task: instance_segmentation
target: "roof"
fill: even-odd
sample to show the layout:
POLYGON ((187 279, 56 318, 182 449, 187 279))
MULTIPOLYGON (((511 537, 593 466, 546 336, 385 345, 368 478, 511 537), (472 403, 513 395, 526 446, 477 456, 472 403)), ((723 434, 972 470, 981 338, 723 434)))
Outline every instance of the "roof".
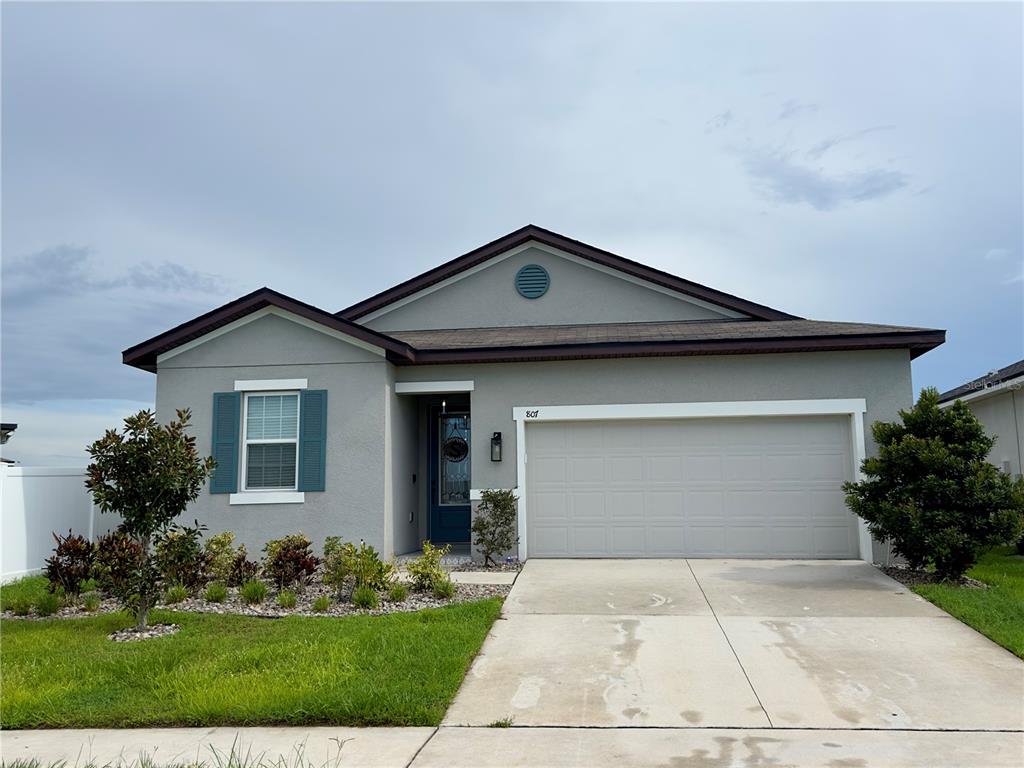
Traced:
POLYGON ((512 249, 532 241, 563 251, 600 265, 612 268, 676 292, 745 314, 757 319, 772 320, 797 319, 796 316, 696 283, 567 237, 535 225, 528 225, 338 312, 336 316, 353 321, 473 267, 512 249))
POLYGON ((957 387, 940 394, 939 403, 955 400, 985 390, 1001 387, 1010 384, 1013 380, 1024 377, 1024 360, 1020 360, 1004 367, 986 374, 957 387))
POLYGON ((902 326, 803 320, 773 321, 732 320, 684 321, 429 330, 392 332, 393 336, 414 348, 414 363, 501 361, 541 359, 571 359, 599 357, 754 353, 894 348, 909 348, 913 358, 943 343, 945 331, 902 326))
POLYGON ((276 307, 384 349, 388 359, 405 358, 411 357, 411 350, 402 342, 336 316, 326 311, 292 298, 268 288, 264 287, 123 351, 123 363, 155 373, 158 355, 195 339, 268 306, 276 307))

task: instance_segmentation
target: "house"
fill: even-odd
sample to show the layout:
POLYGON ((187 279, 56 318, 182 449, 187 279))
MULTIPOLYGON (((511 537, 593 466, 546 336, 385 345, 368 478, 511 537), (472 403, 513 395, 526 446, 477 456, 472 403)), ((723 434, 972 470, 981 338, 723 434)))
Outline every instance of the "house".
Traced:
POLYGON ((1024 394, 1024 359, 982 376, 941 394, 939 399, 941 407, 947 407, 958 400, 964 402, 984 426, 988 434, 997 436, 997 441, 989 457, 990 461, 1004 472, 1017 476, 1021 475, 1024 464, 1024 394))
POLYGON ((912 405, 911 360, 944 342, 943 330, 806 319, 695 283, 538 227, 527 226, 336 313, 318 308, 263 288, 124 351, 124 363, 155 373, 157 414, 168 419, 177 408, 191 408, 199 443, 210 447, 219 467, 193 512, 214 531, 231 528, 253 550, 272 537, 301 530, 319 543, 327 534, 365 540, 387 555, 417 550, 422 541, 468 543, 472 514, 483 489, 514 488, 519 499, 519 557, 741 557, 872 558, 871 538, 845 507, 840 484, 855 477, 863 455, 873 450, 864 426, 912 405))

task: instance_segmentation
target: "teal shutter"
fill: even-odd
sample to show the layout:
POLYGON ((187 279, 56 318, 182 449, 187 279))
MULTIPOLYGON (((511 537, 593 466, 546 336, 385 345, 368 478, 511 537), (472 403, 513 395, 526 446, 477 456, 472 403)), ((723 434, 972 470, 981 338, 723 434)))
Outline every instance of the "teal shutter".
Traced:
POLYGON ((212 455, 217 465, 210 483, 210 493, 236 493, 238 485, 238 461, 240 438, 240 416, 241 392, 220 392, 213 395, 213 436, 212 455))
POLYGON ((299 446, 298 491, 325 491, 327 394, 327 390, 302 390, 300 402, 299 446))

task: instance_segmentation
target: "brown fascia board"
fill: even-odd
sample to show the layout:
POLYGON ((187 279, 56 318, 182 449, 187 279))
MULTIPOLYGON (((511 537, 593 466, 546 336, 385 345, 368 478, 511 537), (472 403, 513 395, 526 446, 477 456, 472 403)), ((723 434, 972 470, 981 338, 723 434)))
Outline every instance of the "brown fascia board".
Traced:
POLYGON ((801 318, 685 279, 567 237, 534 225, 524 227, 338 312, 336 316, 353 321, 396 301, 404 298, 520 245, 530 241, 535 241, 601 265, 612 268, 661 286, 762 320, 788 320, 801 318))
POLYGON ((412 361, 394 361, 400 365, 541 361, 636 357, 719 355, 887 349, 908 348, 911 360, 944 343, 945 330, 930 330, 881 334, 853 334, 800 338, 737 339, 706 341, 623 342, 523 347, 416 350, 412 361))
POLYGON ((124 364, 152 372, 156 372, 156 360, 158 355, 202 336, 227 324, 268 306, 273 306, 320 324, 383 349, 388 359, 397 362, 411 359, 413 349, 403 342, 336 316, 331 313, 264 287, 169 330, 123 351, 122 360, 124 364))

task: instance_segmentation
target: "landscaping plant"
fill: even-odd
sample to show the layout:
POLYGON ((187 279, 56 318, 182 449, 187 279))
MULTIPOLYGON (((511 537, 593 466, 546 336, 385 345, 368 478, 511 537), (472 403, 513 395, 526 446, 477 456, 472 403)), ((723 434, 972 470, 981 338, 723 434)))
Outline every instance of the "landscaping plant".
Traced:
POLYGON ((37 597, 34 603, 33 607, 37 615, 44 617, 50 616, 56 613, 63 605, 63 601, 58 594, 51 592, 45 592, 37 597))
POLYGON ((222 603, 226 600, 228 592, 227 588, 222 582, 212 582, 207 587, 203 595, 205 600, 212 603, 222 603))
POLYGON ((60 586, 67 595, 80 595, 82 583, 90 577, 94 556, 94 545, 83 536, 73 534, 70 529, 68 535, 63 537, 54 532, 53 537, 56 543, 53 555, 45 561, 45 574, 49 582, 51 591, 60 586))
POLYGON ((268 541, 264 548, 264 572, 281 588, 296 584, 304 585, 315 572, 319 564, 319 559, 312 553, 310 540, 303 533, 299 533, 268 541))
POLYGON ((165 594, 165 604, 177 604, 183 602, 189 595, 188 589, 183 584, 172 584, 167 590, 165 594))
POLYGON ((267 595, 268 591, 266 584, 259 580, 253 579, 243 584, 240 589, 240 595, 245 603, 251 605, 263 603, 267 595))
POLYGON ((102 513, 116 513, 123 519, 118 529, 139 544, 139 561, 119 597, 125 607, 133 612, 138 630, 146 629, 149 611, 158 596, 159 575, 152 556, 151 547, 154 537, 165 530, 196 498, 216 464, 212 457, 203 458, 197 453, 195 437, 187 434, 190 418, 189 410, 178 410, 175 419, 162 426, 151 411, 143 410, 124 419, 124 431, 110 430, 87 448, 92 460, 87 470, 86 486, 102 513))
POLYGON ((434 580, 432 589, 434 596, 441 599, 451 599, 456 593, 455 585, 450 576, 446 574, 434 580))
POLYGON ((132 575, 139 567, 143 552, 137 541, 123 532, 113 531, 99 538, 96 544, 92 570, 93 579, 101 590, 116 597, 130 596, 132 575))
POLYGON ((165 583, 172 584, 180 584, 191 589, 197 589, 205 583, 207 568, 206 557, 201 542, 202 534, 207 528, 196 521, 193 527, 172 524, 156 538, 154 549, 154 562, 165 583))
POLYGON ((364 585, 356 588, 352 594, 352 603, 357 607, 365 609, 376 609, 379 605, 379 597, 376 591, 371 587, 364 585))
POLYGON ((894 550, 915 570, 931 565, 943 579, 958 579, 981 555, 996 545, 1015 540, 1024 525, 1024 480, 1014 480, 986 460, 995 442, 966 405, 959 401, 946 408, 939 408, 937 389, 924 389, 914 408, 900 412, 901 422, 876 422, 871 429, 880 454, 861 463, 865 481, 843 484, 848 507, 866 521, 874 538, 892 541, 894 550))
POLYGON ((100 606, 101 602, 101 598, 99 593, 95 591, 90 591, 82 595, 82 607, 87 612, 95 612, 100 606))
POLYGON ((473 542, 483 555, 485 566, 498 565, 495 556, 501 557, 519 543, 516 533, 517 517, 517 498, 512 490, 504 489, 489 489, 482 492, 480 502, 476 510, 471 529, 474 535, 473 542))
POLYGON ((234 533, 230 531, 225 531, 206 538, 204 548, 206 572, 212 580, 228 583, 231 578, 236 558, 236 551, 233 546, 234 538, 234 533))
POLYGON ((388 600, 395 603, 404 602, 408 596, 408 589, 405 584, 395 581, 389 587, 387 593, 388 600))
POLYGON ((427 591, 433 589, 435 581, 446 577, 445 573, 441 566, 441 560, 448 552, 451 546, 436 547, 428 541, 423 541, 423 554, 406 565, 412 580, 413 587, 418 591, 427 591))
POLYGON ((289 590, 284 590, 279 593, 277 600, 278 605, 282 608, 289 609, 294 609, 297 603, 297 598, 295 593, 289 590))
POLYGON ((314 600, 312 606, 312 611, 320 613, 324 613, 328 611, 330 606, 330 598, 326 595, 321 595, 314 600))
POLYGON ((228 585, 237 587, 255 578, 259 572, 259 564, 248 559, 247 551, 244 545, 240 545, 235 553, 234 560, 232 564, 229 577, 227 581, 228 585))
POLYGON ((396 570, 393 563, 382 561, 375 548, 361 541, 358 546, 350 542, 344 542, 340 537, 332 536, 325 539, 323 578, 324 583, 334 588, 340 598, 345 584, 350 577, 353 582, 353 590, 364 585, 376 590, 387 590, 394 579, 396 570))
POLYGON ((10 599, 6 607, 17 616, 25 616, 30 615, 34 602, 33 598, 23 595, 19 595, 10 599))

